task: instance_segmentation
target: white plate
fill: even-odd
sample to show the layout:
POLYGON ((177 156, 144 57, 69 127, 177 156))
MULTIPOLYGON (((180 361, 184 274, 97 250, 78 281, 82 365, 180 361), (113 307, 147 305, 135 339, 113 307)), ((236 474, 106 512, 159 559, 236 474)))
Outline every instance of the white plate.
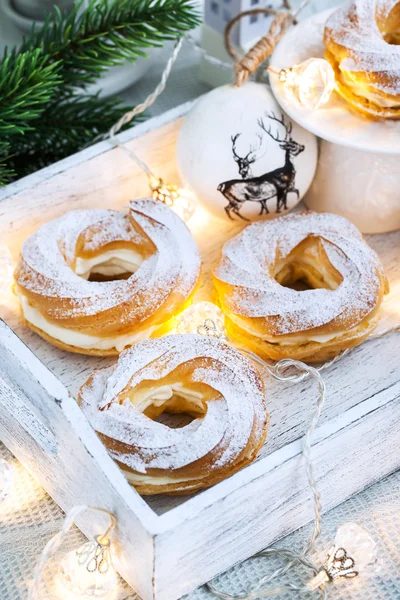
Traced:
MULTIPOLYGON (((307 110, 285 96, 283 86, 276 75, 271 75, 271 86, 274 94, 280 105, 291 118, 306 129, 324 139, 337 144, 365 151, 392 154, 400 154, 400 121, 370 121, 351 112, 346 102, 335 93, 324 107, 316 111, 307 110)), ((278 68, 289 67, 312 57, 323 57, 324 53, 323 35, 325 23, 328 17, 334 11, 330 9, 319 13, 297 25, 281 40, 271 58, 271 65, 278 68)))

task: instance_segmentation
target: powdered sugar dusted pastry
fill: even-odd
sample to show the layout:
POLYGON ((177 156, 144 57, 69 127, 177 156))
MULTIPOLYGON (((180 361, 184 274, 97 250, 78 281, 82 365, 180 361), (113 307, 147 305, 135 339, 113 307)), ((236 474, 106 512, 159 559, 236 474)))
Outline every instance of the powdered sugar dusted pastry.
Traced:
POLYGON ((122 469, 128 480, 141 494, 174 493, 189 493, 216 483, 236 472, 254 459, 266 436, 267 426, 264 385, 254 367, 239 351, 215 338, 188 334, 170 336, 144 341, 122 353, 117 365, 95 372, 80 390, 79 402, 89 421, 122 469), (186 426, 174 429, 154 420, 163 413, 189 413, 195 419, 186 426))
POLYGON ((59 218, 44 225, 24 242, 15 275, 17 293, 21 302, 23 316, 28 325, 45 339, 57 346, 70 351, 98 355, 114 355, 138 341, 149 337, 183 307, 194 290, 199 277, 200 260, 196 244, 188 229, 174 212, 161 203, 150 199, 132 201, 128 213, 106 210, 84 210, 72 211, 59 218), (89 277, 96 273, 98 278, 116 278, 108 281, 89 281, 89 277), (126 279, 117 278, 126 275, 126 279))
POLYGON ((228 333, 262 357, 278 360, 286 357, 314 362, 330 359, 345 349, 359 344, 376 327, 383 297, 388 291, 388 283, 381 264, 376 254, 365 242, 361 234, 349 221, 337 215, 307 212, 287 215, 268 222, 258 222, 248 227, 224 246, 221 260, 213 273, 222 308, 227 316, 226 323, 228 333))
POLYGON ((326 23, 324 38, 326 49, 326 57, 335 69, 338 91, 357 111, 374 118, 400 119, 400 2, 396 0, 352 0, 336 10, 326 23))

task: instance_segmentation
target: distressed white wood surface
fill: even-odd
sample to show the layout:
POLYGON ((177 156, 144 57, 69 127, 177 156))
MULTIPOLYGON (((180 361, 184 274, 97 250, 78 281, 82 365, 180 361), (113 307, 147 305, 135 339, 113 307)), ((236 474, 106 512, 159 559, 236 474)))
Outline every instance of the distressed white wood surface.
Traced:
MULTIPOLYGON (((152 562, 153 582, 142 583, 143 596, 166 600, 173 599, 310 519, 313 514, 305 477, 300 464, 300 438, 307 426, 315 404, 316 392, 311 381, 293 386, 268 379, 267 384, 271 424, 268 437, 257 462, 219 485, 193 497, 158 497, 141 500, 137 505, 153 508, 144 519, 155 553, 152 562), (180 567, 171 569, 171 556, 180 567)), ((343 500, 367 485, 400 467, 400 456, 393 449, 400 430, 398 408, 400 373, 400 334, 393 337, 366 343, 325 373, 328 392, 327 403, 318 433, 317 470, 321 480, 323 506, 327 508, 343 500), (338 471, 328 461, 329 456, 338 471)), ((0 198, 0 244, 7 244, 16 260, 22 241, 41 224, 73 208, 107 207, 123 208, 131 198, 148 194, 146 177, 124 152, 102 143, 7 188, 0 198)), ((21 324, 16 299, 10 294, 0 301, 0 315, 74 396, 93 369, 114 360, 72 355, 53 348, 21 324)), ((124 134, 124 140, 162 176, 171 181, 179 180, 173 155, 179 123, 175 119, 186 111, 186 106, 124 134)), ((243 227, 242 223, 217 220, 200 209, 189 224, 198 242, 203 260, 203 278, 197 299, 213 299, 211 271, 218 259, 223 243, 243 227)), ((369 242, 379 253, 389 276, 392 290, 385 302, 380 328, 385 328, 400 321, 400 231, 385 235, 370 237, 369 242)), ((13 433, 7 434, 0 426, 0 435, 12 450, 14 430, 25 431, 23 424, 9 416, 8 426, 13 433)), ((24 449, 25 436, 18 450, 40 478, 43 466, 32 462, 24 449)), ((80 414, 76 406, 68 401, 66 411, 73 425, 80 414)), ((127 487, 118 477, 118 489, 125 498, 127 487)), ((62 507, 74 502, 70 493, 62 507)), ((143 579, 151 579, 147 568, 143 579)), ((85 441, 86 429, 79 436, 85 441)), ((47 480, 44 474, 44 486, 48 489, 47 480)), ((136 536, 134 519, 131 528, 136 536)))

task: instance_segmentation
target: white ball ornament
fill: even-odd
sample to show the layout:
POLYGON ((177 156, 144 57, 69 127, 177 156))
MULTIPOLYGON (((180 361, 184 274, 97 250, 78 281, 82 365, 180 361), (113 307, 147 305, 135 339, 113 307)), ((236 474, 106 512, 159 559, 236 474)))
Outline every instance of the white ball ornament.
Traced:
POLYGON ((199 101, 185 118, 177 140, 177 163, 184 185, 193 191, 199 200, 209 211, 222 218, 250 220, 273 217, 287 212, 299 202, 311 184, 317 165, 317 144, 316 137, 299 126, 283 113, 266 84, 247 82, 239 87, 228 85, 214 89, 199 101))

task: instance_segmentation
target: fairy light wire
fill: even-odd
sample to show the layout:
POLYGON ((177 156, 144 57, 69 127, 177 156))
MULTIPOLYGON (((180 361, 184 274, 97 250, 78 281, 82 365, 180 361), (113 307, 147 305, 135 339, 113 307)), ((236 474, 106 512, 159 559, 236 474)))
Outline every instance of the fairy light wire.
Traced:
MULTIPOLYGON (((259 367, 262 376, 268 374, 278 381, 296 384, 310 378, 317 382, 319 392, 316 406, 309 425, 304 435, 302 453, 305 462, 305 466, 309 487, 312 492, 314 511, 313 531, 300 554, 284 548, 267 548, 254 556, 277 557, 288 559, 288 563, 284 566, 278 568, 273 573, 262 578, 254 585, 241 594, 230 594, 220 590, 211 582, 206 584, 210 592, 223 600, 255 600, 256 598, 276 596, 288 592, 296 592, 302 594, 310 593, 311 589, 307 581, 306 585, 298 586, 289 583, 275 587, 263 587, 285 574, 297 564, 301 564, 309 568, 317 575, 322 571, 308 558, 311 553, 315 551, 315 545, 321 533, 321 526, 322 508, 312 460, 312 450, 313 436, 326 401, 326 387, 321 373, 349 354, 352 349, 347 349, 339 355, 321 365, 314 367, 293 359, 283 359, 274 364, 269 364, 250 350, 241 347, 237 348, 259 367), (298 373, 293 373, 294 367, 298 373)), ((377 340, 392 334, 400 332, 400 324, 399 324, 370 336, 364 342, 377 340)), ((326 584, 318 589, 323 600, 327 598, 326 584)), ((229 341, 225 335, 225 341, 229 341)))
MULTIPOLYGON (((299 361, 291 359, 283 359, 272 366, 267 364, 254 353, 240 347, 241 351, 260 367, 261 375, 268 374, 278 381, 295 384, 302 382, 305 378, 313 378, 318 384, 318 397, 315 409, 303 440, 303 447, 302 451, 309 486, 312 492, 314 508, 314 522, 311 536, 300 553, 296 553, 286 549, 267 549, 255 556, 281 557, 290 559, 286 565, 277 569, 273 574, 265 577, 260 580, 244 594, 235 595, 221 592, 211 583, 207 584, 211 592, 218 597, 227 600, 251 600, 258 597, 279 595, 285 591, 310 592, 307 586, 295 586, 291 584, 274 588, 261 589, 263 586, 277 578, 281 577, 298 563, 308 566, 316 575, 319 570, 307 557, 315 548, 315 544, 321 533, 321 520, 322 508, 311 455, 313 436, 326 400, 326 388, 325 383, 318 369, 299 361), (298 372, 293 374, 293 367, 298 372)), ((325 598, 326 591, 322 590, 322 597, 325 598)))
POLYGON ((123 126, 127 124, 136 116, 144 112, 152 105, 165 89, 169 77, 183 44, 184 38, 180 37, 176 42, 172 53, 163 71, 159 82, 155 89, 147 96, 145 100, 124 114, 111 128, 105 136, 105 138, 113 139, 123 126))

